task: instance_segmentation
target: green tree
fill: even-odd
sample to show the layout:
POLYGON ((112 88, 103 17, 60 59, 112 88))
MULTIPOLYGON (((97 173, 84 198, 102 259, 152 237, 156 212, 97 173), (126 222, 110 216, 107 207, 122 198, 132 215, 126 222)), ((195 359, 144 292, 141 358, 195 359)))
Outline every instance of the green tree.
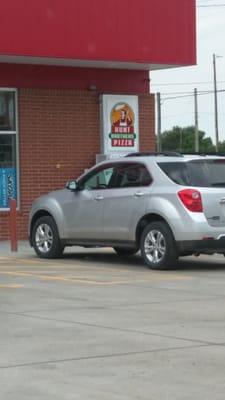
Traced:
POLYGON ((219 142, 218 149, 220 153, 224 153, 225 155, 225 141, 221 142, 219 142))
MULTIPOLYGON (((161 135, 161 147, 162 151, 166 151, 166 150, 170 151, 187 152, 195 152, 195 127, 193 126, 183 127, 175 126, 172 130, 164 131, 161 135)), ((210 137, 206 137, 205 131, 199 131, 199 152, 214 152, 215 148, 210 137)), ((225 142, 224 145, 225 147, 225 142)))

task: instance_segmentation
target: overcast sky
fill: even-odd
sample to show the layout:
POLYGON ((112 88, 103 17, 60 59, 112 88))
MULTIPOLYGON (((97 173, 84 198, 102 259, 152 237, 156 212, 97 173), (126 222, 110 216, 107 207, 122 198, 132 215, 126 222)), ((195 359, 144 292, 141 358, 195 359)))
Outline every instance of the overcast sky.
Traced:
MULTIPOLYGON (((225 140, 225 4, 225 0, 197 0, 197 66, 158 71, 151 73, 151 91, 154 92, 160 91, 162 99, 162 131, 169 129, 176 125, 183 126, 187 126, 194 125, 194 97, 180 97, 193 93, 195 86, 199 92, 209 90, 213 90, 213 53, 223 58, 216 58, 217 86, 218 91, 223 89, 224 92, 218 94, 219 135, 219 140, 225 140), (166 99, 172 97, 179 97, 173 99, 166 99)), ((199 123, 199 129, 204 130, 208 136, 211 136, 215 144, 214 93, 198 95, 199 123)))

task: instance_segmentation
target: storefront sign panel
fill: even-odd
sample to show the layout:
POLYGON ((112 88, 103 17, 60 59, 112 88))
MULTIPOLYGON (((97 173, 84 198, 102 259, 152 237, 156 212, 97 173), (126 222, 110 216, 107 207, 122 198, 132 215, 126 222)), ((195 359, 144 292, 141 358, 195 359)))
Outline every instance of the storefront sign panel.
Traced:
POLYGON ((9 200, 11 199, 15 199, 17 198, 16 175, 16 169, 14 168, 0 168, 0 208, 9 208, 9 200))
POLYGON ((138 96, 109 95, 103 95, 103 110, 102 114, 103 120, 103 153, 109 155, 120 155, 139 150, 139 138, 138 115, 138 96))

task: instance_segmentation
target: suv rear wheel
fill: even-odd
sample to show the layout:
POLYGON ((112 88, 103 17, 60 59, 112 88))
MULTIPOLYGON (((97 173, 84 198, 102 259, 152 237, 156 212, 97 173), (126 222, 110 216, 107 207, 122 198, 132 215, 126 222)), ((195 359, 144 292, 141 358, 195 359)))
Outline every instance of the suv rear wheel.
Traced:
POLYGON ((143 231, 141 237, 141 253, 142 257, 147 265, 152 269, 157 270, 161 270, 168 269, 175 266, 178 258, 175 242, 172 233, 166 223, 160 221, 156 221, 148 224, 143 231))
POLYGON ((64 246, 62 245, 59 237, 58 230, 56 224, 54 220, 51 216, 43 216, 38 219, 35 223, 32 232, 32 240, 33 246, 37 255, 42 258, 57 258, 61 256, 64 250, 64 246))

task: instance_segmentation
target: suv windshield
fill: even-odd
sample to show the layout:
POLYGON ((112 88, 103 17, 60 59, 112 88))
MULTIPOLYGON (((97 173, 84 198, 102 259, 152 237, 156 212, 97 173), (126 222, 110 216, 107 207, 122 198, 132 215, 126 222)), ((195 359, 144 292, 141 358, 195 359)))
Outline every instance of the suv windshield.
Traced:
POLYGON ((159 166, 168 177, 174 182, 180 185, 186 186, 207 187, 225 187, 225 159, 209 159, 207 160, 194 160, 186 162, 162 162, 158 163, 159 166))

